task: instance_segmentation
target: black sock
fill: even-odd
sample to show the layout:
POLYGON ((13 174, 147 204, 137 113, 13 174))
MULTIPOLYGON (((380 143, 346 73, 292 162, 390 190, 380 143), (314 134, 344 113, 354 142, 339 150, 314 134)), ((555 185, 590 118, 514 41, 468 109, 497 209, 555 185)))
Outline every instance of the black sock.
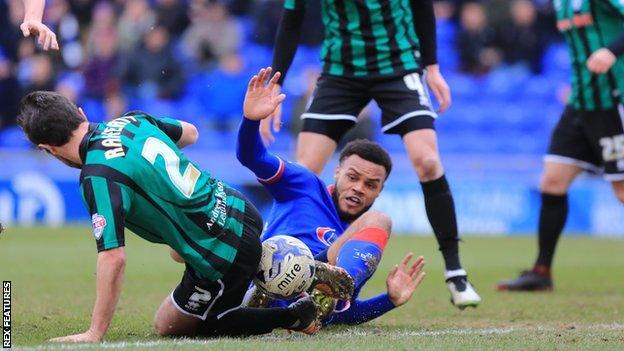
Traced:
POLYGON ((448 183, 444 175, 435 180, 421 183, 424 196, 425 205, 427 216, 436 237, 445 262, 446 271, 461 269, 461 267, 458 250, 458 233, 454 202, 448 183))
POLYGON ((269 333, 277 328, 290 328, 299 320, 290 312, 288 308, 240 308, 222 315, 219 319, 215 318, 209 319, 199 327, 197 335, 213 337, 220 336, 236 337, 258 335, 269 333))
POLYGON ((549 267, 551 266, 555 250, 558 240, 566 222, 568 210, 568 201, 567 194, 561 195, 554 195, 543 193, 541 195, 541 207, 539 217, 539 231, 538 235, 539 253, 535 265, 549 267))

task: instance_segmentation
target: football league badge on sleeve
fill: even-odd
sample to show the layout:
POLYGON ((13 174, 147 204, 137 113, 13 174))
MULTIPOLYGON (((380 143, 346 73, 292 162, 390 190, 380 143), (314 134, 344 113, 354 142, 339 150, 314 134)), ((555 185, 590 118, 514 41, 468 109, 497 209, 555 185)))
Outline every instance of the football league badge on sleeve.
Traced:
POLYGON ((96 213, 92 215, 92 220, 93 232, 96 239, 97 240, 99 240, 102 236, 105 227, 107 223, 105 218, 98 214, 96 213))

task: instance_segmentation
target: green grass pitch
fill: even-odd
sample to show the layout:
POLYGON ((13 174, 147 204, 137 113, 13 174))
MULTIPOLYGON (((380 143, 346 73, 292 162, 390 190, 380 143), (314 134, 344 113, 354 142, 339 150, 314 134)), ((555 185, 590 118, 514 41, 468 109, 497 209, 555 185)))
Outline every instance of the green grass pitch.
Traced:
POLYGON ((157 338, 151 330, 152 317, 158 305, 179 281, 183 267, 169 259, 166 247, 145 242, 127 233, 127 265, 124 289, 118 310, 103 344, 87 345, 56 345, 45 342, 50 338, 83 331, 88 327, 95 290, 95 243, 88 227, 65 227, 58 229, 41 228, 25 229, 9 228, 0 238, 0 279, 12 281, 12 339, 15 349, 55 350, 126 349, 190 350, 197 349, 232 350, 556 350, 624 350, 624 240, 563 237, 558 250, 555 269, 555 291, 551 293, 519 294, 495 292, 494 287, 497 280, 514 276, 534 259, 535 245, 534 237, 466 237, 461 247, 463 262, 484 301, 479 308, 460 311, 451 306, 443 279, 441 258, 432 237, 393 236, 377 273, 362 292, 363 297, 383 291, 386 272, 409 250, 425 256, 427 277, 411 301, 406 305, 368 324, 355 327, 330 327, 311 337, 283 332, 249 339, 177 340, 157 338))

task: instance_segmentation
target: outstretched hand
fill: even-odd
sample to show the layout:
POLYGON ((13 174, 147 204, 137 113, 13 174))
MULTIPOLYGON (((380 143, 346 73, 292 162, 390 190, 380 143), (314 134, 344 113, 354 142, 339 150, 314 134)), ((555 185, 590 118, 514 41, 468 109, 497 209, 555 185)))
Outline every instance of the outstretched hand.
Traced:
POLYGON ((25 37, 29 37, 31 34, 38 37, 37 42, 42 46, 43 50, 53 49, 54 50, 58 50, 59 48, 56 35, 50 28, 45 25, 40 21, 32 20, 25 20, 20 26, 21 31, 25 37))
POLYGON ((281 74, 277 71, 269 81, 272 71, 271 66, 260 70, 258 74, 253 76, 250 81, 248 87, 245 97, 243 109, 244 116, 249 119, 259 121, 271 116, 285 98, 285 94, 281 94, 277 83, 281 74))
POLYGON ((413 253, 408 253, 399 265, 395 265, 393 270, 389 273, 386 282, 388 295, 393 304, 398 307, 406 303, 412 296, 416 289, 424 278, 425 274, 422 270, 425 263, 423 256, 419 256, 410 267, 409 263, 413 256, 413 253))

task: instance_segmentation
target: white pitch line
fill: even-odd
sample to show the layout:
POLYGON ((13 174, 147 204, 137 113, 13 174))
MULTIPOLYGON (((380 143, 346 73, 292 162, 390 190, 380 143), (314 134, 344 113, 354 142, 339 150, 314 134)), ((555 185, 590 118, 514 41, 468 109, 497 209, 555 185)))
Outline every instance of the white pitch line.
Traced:
MULTIPOLYGON (((441 330, 422 331, 400 330, 385 334, 385 336, 412 337, 431 337, 452 335, 456 336, 469 335, 501 335, 516 332, 528 332, 541 331, 545 332, 562 331, 580 331, 585 330, 608 331, 624 331, 624 324, 604 324, 582 325, 578 326, 572 325, 568 327, 564 326, 558 328, 552 327, 529 326, 521 327, 449 329, 441 330)), ((28 351, 53 350, 65 350, 69 351, 78 350, 109 349, 122 349, 131 347, 150 348, 165 346, 167 347, 192 345, 199 346, 210 345, 222 339, 163 339, 154 341, 118 342, 109 342, 90 344, 50 344, 33 347, 17 347, 13 350, 28 351)), ((350 328, 344 331, 336 333, 329 333, 321 336, 326 339, 348 337, 358 337, 375 336, 376 334, 362 329, 354 328, 350 328)), ((274 334, 250 339, 256 341, 270 341, 285 340, 290 337, 281 337, 274 334)), ((301 339, 309 338, 302 335, 301 339)))

